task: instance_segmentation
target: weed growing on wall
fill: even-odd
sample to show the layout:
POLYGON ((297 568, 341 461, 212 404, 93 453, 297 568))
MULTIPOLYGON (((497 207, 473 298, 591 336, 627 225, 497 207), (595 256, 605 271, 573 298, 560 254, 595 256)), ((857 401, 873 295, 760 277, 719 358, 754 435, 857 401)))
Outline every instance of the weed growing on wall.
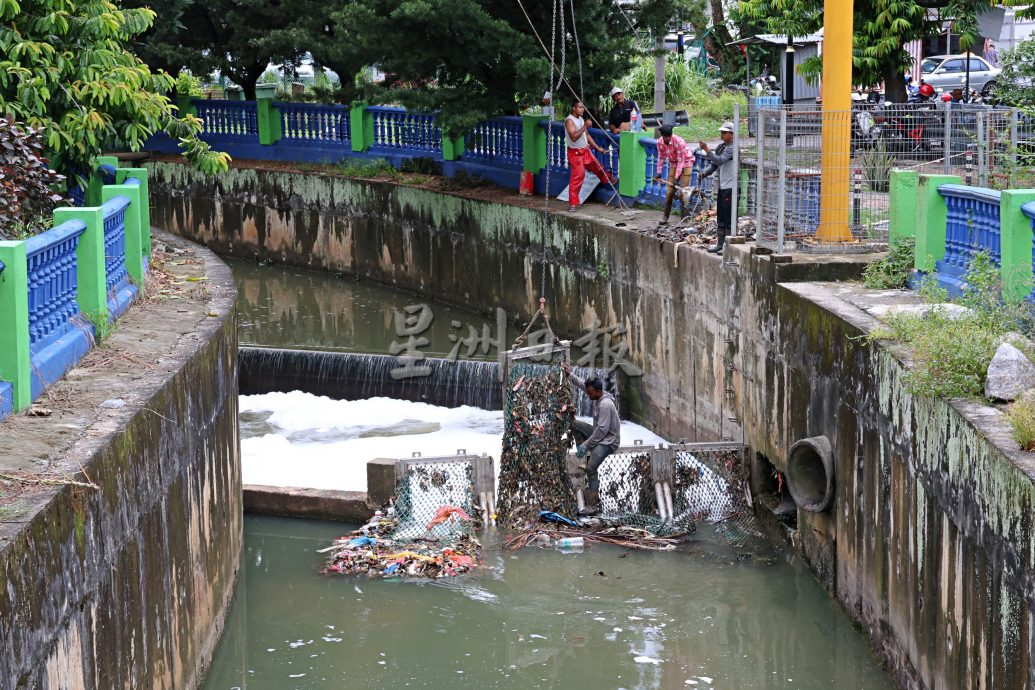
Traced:
POLYGON ((907 383, 915 394, 926 396, 981 398, 987 370, 996 349, 1010 332, 1020 332, 1029 335, 1032 331, 1032 306, 1026 303, 1010 304, 1003 301, 999 271, 986 252, 975 257, 966 278, 966 289, 957 304, 967 309, 959 310, 948 306, 944 291, 927 283, 920 292, 931 307, 920 314, 894 313, 886 319, 884 327, 875 330, 867 337, 871 340, 893 340, 909 345, 913 351, 914 366, 907 376, 907 383))
POLYGON ((863 274, 863 280, 865 287, 873 289, 895 289, 907 287, 907 282, 912 272, 915 261, 915 241, 913 237, 893 241, 890 245, 887 255, 882 259, 867 266, 863 274))
POLYGON ((1007 411, 1007 415, 1011 423, 1014 439, 1020 445, 1021 449, 1030 452, 1035 451, 1035 396, 1028 395, 1011 404, 1007 411))

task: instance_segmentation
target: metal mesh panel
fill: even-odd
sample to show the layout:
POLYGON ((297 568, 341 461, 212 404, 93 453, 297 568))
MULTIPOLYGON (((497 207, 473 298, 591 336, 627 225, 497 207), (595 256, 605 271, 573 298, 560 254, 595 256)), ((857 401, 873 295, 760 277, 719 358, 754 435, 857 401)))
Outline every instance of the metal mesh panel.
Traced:
POLYGON ((920 173, 960 175, 964 184, 999 189, 1035 186, 1035 118, 1021 110, 976 104, 930 102, 899 104, 859 104, 850 111, 822 112, 819 108, 803 106, 762 109, 757 111, 757 124, 748 135, 739 137, 740 173, 738 207, 742 234, 755 230, 758 244, 778 252, 789 249, 820 250, 825 246, 841 251, 880 249, 887 243, 890 213, 889 174, 892 169, 914 170, 920 173), (849 140, 848 156, 822 158, 823 121, 836 139, 849 140), (822 188, 823 172, 828 172, 829 189, 822 188))
POLYGON ((652 514, 657 512, 657 505, 652 478, 650 447, 645 447, 638 451, 620 449, 606 458, 598 470, 600 510, 604 516, 613 516, 623 514, 652 514))
POLYGON ((476 517, 474 489, 474 467, 471 461, 407 463, 397 483, 395 503, 395 514, 399 521, 392 538, 399 540, 415 539, 429 536, 445 540, 458 534, 469 534, 472 527, 472 522, 452 519, 434 526, 429 532, 427 526, 439 508, 446 505, 459 507, 472 518, 476 517))

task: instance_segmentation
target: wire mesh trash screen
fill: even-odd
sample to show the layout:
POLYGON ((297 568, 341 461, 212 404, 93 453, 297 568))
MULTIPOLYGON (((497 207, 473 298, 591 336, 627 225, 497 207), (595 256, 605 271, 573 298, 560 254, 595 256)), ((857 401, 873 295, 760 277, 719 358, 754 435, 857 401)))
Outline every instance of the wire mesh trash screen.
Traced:
POLYGON ((545 510, 571 516, 576 512, 574 493, 566 469, 567 453, 572 444, 572 431, 575 413, 571 378, 559 365, 571 358, 567 342, 545 348, 541 346, 512 350, 507 353, 504 382, 504 432, 501 458, 497 510, 497 523, 506 527, 524 527, 535 522, 540 511, 545 510))
POLYGON ((438 458, 414 458, 399 461, 396 468, 397 483, 391 504, 385 511, 378 511, 370 522, 348 536, 341 537, 321 553, 329 553, 324 572, 385 577, 437 578, 456 576, 470 571, 481 562, 481 544, 472 536, 480 514, 488 513, 488 506, 477 502, 478 487, 475 480, 480 476, 492 476, 491 459, 486 456, 461 455, 438 458), (488 465, 488 471, 478 465, 488 465))

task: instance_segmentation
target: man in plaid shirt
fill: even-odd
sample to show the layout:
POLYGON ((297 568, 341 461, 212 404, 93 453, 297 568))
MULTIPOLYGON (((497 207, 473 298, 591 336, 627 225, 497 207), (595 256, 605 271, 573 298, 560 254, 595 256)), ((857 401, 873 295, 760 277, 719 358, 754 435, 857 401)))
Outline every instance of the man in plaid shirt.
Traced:
POLYGON ((655 179, 661 181, 661 175, 665 162, 669 162, 668 187, 662 224, 668 224, 677 182, 680 187, 689 187, 691 174, 694 164, 695 158, 688 144, 680 137, 673 134, 673 129, 671 125, 663 125, 660 129, 661 136, 657 141, 657 149, 658 153, 655 179))

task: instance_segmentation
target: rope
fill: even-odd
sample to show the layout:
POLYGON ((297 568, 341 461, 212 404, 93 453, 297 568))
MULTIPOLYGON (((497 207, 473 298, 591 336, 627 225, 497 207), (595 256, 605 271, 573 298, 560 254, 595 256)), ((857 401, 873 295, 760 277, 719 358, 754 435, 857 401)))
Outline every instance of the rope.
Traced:
POLYGON ((579 89, 580 93, 584 91, 583 79, 582 58, 580 44, 578 35, 575 11, 574 0, 570 0, 570 5, 572 21, 572 30, 576 48, 579 70, 579 89))

